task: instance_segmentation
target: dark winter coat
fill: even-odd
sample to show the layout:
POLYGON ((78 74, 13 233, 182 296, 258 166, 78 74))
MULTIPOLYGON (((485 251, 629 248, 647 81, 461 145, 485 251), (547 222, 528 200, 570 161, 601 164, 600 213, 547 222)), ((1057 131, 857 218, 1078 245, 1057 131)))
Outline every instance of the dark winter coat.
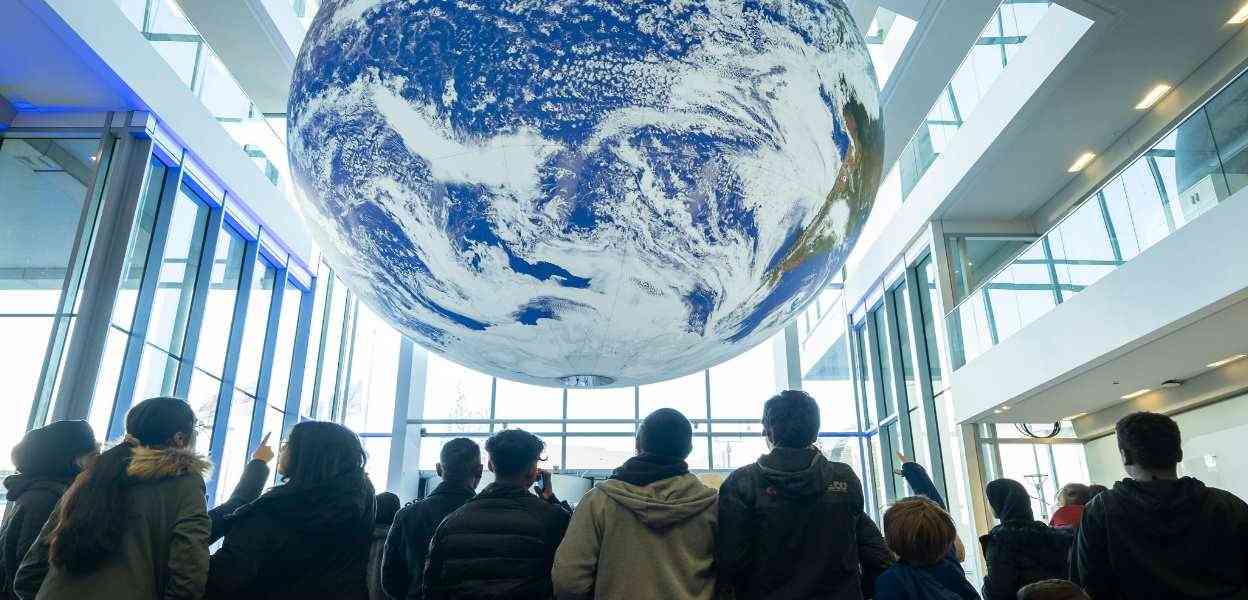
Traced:
POLYGON ((52 513, 57 503, 81 469, 78 459, 98 448, 91 426, 84 421, 60 421, 27 432, 11 452, 12 461, 18 472, 4 480, 8 503, 4 513, 3 526, 0 530, 0 598, 11 598, 14 575, 27 551, 52 513))
POLYGON ((210 545, 221 539, 226 533, 227 518, 239 509, 259 497, 269 476, 269 468, 263 461, 252 459, 245 467, 243 474, 229 499, 208 511, 211 521, 212 528, 209 542, 210 545))
POLYGON ((443 482, 427 498, 407 505, 397 513, 386 541, 383 559, 381 577, 382 590, 393 600, 420 600, 423 596, 421 584, 427 551, 435 530, 445 518, 474 496, 475 492, 465 485, 443 482))
POLYGON ((367 600, 366 575, 374 516, 374 491, 367 478, 362 473, 357 476, 345 477, 318 486, 304 487, 290 483, 273 488, 229 517, 226 526, 227 531, 222 547, 211 558, 207 597, 216 600, 284 599, 299 600, 367 600))
POLYGON ((781 598, 800 599, 858 600, 871 595, 870 589, 877 576, 893 563, 877 525, 865 513, 861 482, 848 465, 829 461, 814 448, 777 448, 756 463, 734 471, 720 488, 717 560, 721 584, 732 590, 738 600, 781 598))
POLYGON ((427 600, 472 599, 545 600, 553 597, 551 574, 555 554, 569 523, 570 514, 565 506, 547 501, 520 487, 496 482, 447 517, 437 529, 432 540, 422 584, 427 600))
POLYGON ((1001 523, 980 539, 987 567, 983 585, 984 600, 1015 600, 1019 589, 1029 584, 1050 579, 1066 579, 1069 571, 1069 556, 1074 539, 1074 531, 1070 529, 1057 529, 1034 520, 1030 497, 1022 485, 1012 480, 998 480, 990 483, 987 489, 988 500, 1001 523))
POLYGON ((208 567, 208 541, 211 526, 205 504, 205 487, 203 477, 212 466, 187 449, 137 447, 127 468, 127 504, 130 508, 124 534, 117 541, 116 552, 94 571, 83 575, 74 575, 48 562, 49 536, 59 522, 59 513, 54 512, 21 564, 15 578, 14 589, 20 600, 197 600, 203 596, 208 567))
POLYGON ((1201 600, 1205 599, 1248 600, 1248 504, 1226 491, 1208 487, 1196 479, 1186 477, 1178 480, 1138 481, 1128 479, 1118 482, 1111 490, 1101 493, 1086 507, 1077 537, 1072 579, 1083 586, 1094 600, 1201 600))
POLYGON ((52 513, 57 503, 64 494, 73 477, 45 477, 16 474, 4 479, 8 503, 6 507, 3 529, 0 533, 0 582, 4 586, 0 598, 13 598, 11 591, 14 576, 21 561, 52 513))
MULTIPOLYGON (((875 600, 979 600, 979 595, 966 578, 954 548, 950 548, 946 556, 937 564, 925 566, 914 565, 904 560, 899 561, 880 576, 875 585, 875 600)), ((917 463, 909 462, 902 465, 902 474, 914 493, 932 500, 947 510, 947 505, 924 468, 917 463)))

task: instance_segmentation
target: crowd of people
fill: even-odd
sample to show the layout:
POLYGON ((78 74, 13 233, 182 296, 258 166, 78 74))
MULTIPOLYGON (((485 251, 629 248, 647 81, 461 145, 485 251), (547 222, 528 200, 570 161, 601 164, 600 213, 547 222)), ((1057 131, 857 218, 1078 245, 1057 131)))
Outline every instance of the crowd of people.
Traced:
POLYGON ((129 410, 124 441, 101 453, 89 425, 80 421, 58 422, 30 432, 12 452, 18 473, 5 480, 9 500, 0 536, 0 575, 5 597, 22 600, 197 599, 613 599, 1046 600, 1248 599, 1248 505, 1233 495, 1176 473, 1182 454, 1178 425, 1163 414, 1135 413, 1119 421, 1116 431, 1127 478, 1108 489, 1071 483, 1058 492, 1059 509, 1048 524, 1034 520, 1028 491, 1015 480, 989 482, 985 493, 999 524, 980 539, 987 572, 981 587, 971 584, 962 565, 967 555, 943 498, 923 467, 901 455, 899 472, 914 494, 888 506, 879 525, 867 514, 861 480, 848 465, 831 461, 818 450, 819 408, 804 392, 786 391, 765 402, 762 425, 770 452, 731 474, 717 491, 691 473, 686 461, 693 449, 692 424, 678 411, 662 408, 644 419, 636 435, 636 454, 586 493, 574 510, 554 493, 550 474, 538 468, 546 447, 540 437, 516 428, 494 434, 482 448, 465 437, 444 444, 436 468, 442 483, 422 500, 404 505, 391 493, 375 494, 364 469, 367 458, 357 435, 337 423, 307 421, 293 427, 278 454, 262 441, 230 498, 209 510, 204 480, 212 466, 194 452, 197 424, 189 404, 177 398, 150 398, 129 410), (263 492, 274 455, 282 483, 263 492), (486 467, 495 481, 477 493, 486 467))

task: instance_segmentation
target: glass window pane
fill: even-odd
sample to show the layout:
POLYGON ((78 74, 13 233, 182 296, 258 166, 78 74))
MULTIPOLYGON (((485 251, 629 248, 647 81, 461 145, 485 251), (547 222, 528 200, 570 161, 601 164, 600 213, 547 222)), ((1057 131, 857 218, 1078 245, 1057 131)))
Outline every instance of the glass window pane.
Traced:
POLYGON ((232 326, 241 278, 246 242, 228 226, 219 231, 216 250, 210 275, 196 357, 196 366, 216 376, 221 376, 232 326))
POLYGON ((468 369, 450 361, 434 353, 427 353, 425 401, 423 418, 432 420, 465 419, 481 420, 490 418, 492 387, 492 377, 468 369))
POLYGON ((764 438, 760 436, 718 436, 712 437, 713 468, 718 469, 733 469, 751 464, 757 461, 759 457, 768 453, 768 449, 764 438))
POLYGON ((889 334, 885 312, 882 304, 871 313, 874 320, 875 333, 877 342, 876 350, 880 373, 880 387, 883 392, 884 404, 884 412, 880 415, 881 419, 896 413, 897 407, 893 391, 894 376, 893 371, 893 354, 889 338, 894 337, 889 334))
POLYGON ((261 357, 267 332, 269 315, 272 304, 276 269, 260 257, 254 265, 251 286, 244 323, 242 343, 240 347, 236 379, 236 385, 249 394, 255 395, 260 368, 261 357))
MULTIPOLYGON (((157 284, 152 302, 147 341, 180 357, 196 279, 198 262, 203 246, 207 228, 209 209, 192 197, 186 188, 181 188, 175 197, 157 284)), ((220 325, 215 323, 211 329, 220 325)))
POLYGON ((316 380, 320 355, 320 348, 324 325, 324 316, 329 290, 331 286, 332 277, 327 275, 317 277, 314 283, 314 302, 310 325, 305 363, 304 378, 298 413, 303 416, 311 416, 313 401, 316 390, 316 380))
POLYGON ((88 417, 88 421, 100 440, 111 441, 106 439, 111 413, 115 403, 117 388, 125 350, 129 336, 115 327, 110 326, 101 358, 97 380, 88 417))
POLYGON ((217 498, 221 500, 228 498, 240 479, 249 454, 248 446, 253 411, 255 404, 254 399, 248 395, 236 390, 232 394, 226 434, 222 455, 217 462, 218 474, 217 498))
POLYGON ((855 353, 859 386, 858 401, 865 410, 860 411, 863 418, 862 431, 872 429, 879 420, 878 405, 875 396, 873 372, 868 363, 870 358, 867 352, 867 327, 860 326, 854 330, 855 353))
POLYGON ((356 323, 356 336, 352 361, 351 376, 345 403, 344 424, 358 432, 386 433, 392 432, 397 389, 401 335, 378 317, 364 305, 360 303, 356 323))
POLYGON ((314 409, 314 418, 323 420, 329 418, 336 399, 337 382, 343 341, 345 337, 344 332, 347 319, 347 288, 335 277, 329 303, 329 310, 326 322, 321 365, 321 377, 314 409))
POLYGON ((563 391, 558 388, 551 388, 514 382, 503 379, 497 379, 495 395, 495 419, 499 421, 531 419, 563 419, 563 391))
POLYGON ((169 395, 173 393, 180 364, 178 360, 162 350, 149 344, 144 344, 134 388, 133 398, 135 402, 141 401, 148 398, 169 395))
MULTIPOLYGON (((0 448, 12 449, 25 433, 44 361, 46 348, 54 321, 52 317, 1 317, 0 322, 0 337, 10 341, 0 346, 0 384, 3 388, 3 402, 0 406, 0 448), (27 341, 28 344, 13 343, 18 340, 27 341)), ((12 471, 12 466, 7 452, 0 452, 0 471, 12 471)))
POLYGON ((923 317, 923 333, 928 362, 927 367, 934 391, 938 392, 944 389, 938 344, 938 332, 935 325, 935 307, 939 305, 936 270, 930 255, 916 266, 916 271, 919 275, 921 292, 919 295, 920 307, 923 317))
POLYGON ((640 417, 644 419, 649 414, 660 408, 674 408, 690 419, 707 419, 706 396, 706 377, 705 372, 700 371, 675 379, 639 387, 640 417))
POLYGON ((629 437, 567 437, 567 469, 584 469, 611 470, 621 465, 635 454, 635 438, 629 437))
POLYGON ((1224 171, 1227 188, 1220 200, 1231 195, 1248 185, 1248 148, 1243 141, 1248 138, 1248 76, 1241 75, 1236 81, 1232 83, 1209 102, 1204 111, 1208 118, 1213 137, 1216 141, 1222 168, 1224 171))
POLYGON ((905 285, 894 288, 891 292, 894 302, 895 328, 892 332, 898 341, 900 361, 904 384, 904 391, 909 406, 917 406, 919 402, 919 395, 918 384, 913 366, 910 342, 910 323, 909 318, 910 310, 905 285))
POLYGON ((0 222, 0 314, 47 314, 56 313, 82 215, 87 189, 93 177, 100 144, 98 140, 6 138, 0 142, 0 222))
POLYGON ((567 419, 635 419, 635 388, 630 386, 625 388, 591 389, 567 389, 567 419))
POLYGON ((761 419, 763 404, 771 397, 780 391, 780 386, 776 380, 777 369, 775 351, 775 342, 773 338, 720 365, 711 368, 709 376, 711 405, 711 417, 715 419, 761 419))
POLYGON ((288 281, 283 291, 273 363, 269 386, 265 397, 267 402, 274 406, 285 407, 289 388, 295 340, 304 291, 292 281, 288 281))
POLYGON ((823 355, 818 357, 803 357, 803 366, 809 361, 812 365, 803 376, 802 389, 814 397, 820 409, 821 425, 820 430, 829 432, 852 431, 858 430, 857 412, 855 408, 846 334, 842 334, 823 355))
POLYGON ((196 368, 193 373, 189 390, 186 400, 191 406, 195 413, 199 429, 197 435, 195 448, 200 454, 207 455, 209 450, 221 385, 220 380, 196 368))
POLYGON ((149 162, 148 172, 142 197, 135 216, 135 223, 128 242, 111 322, 128 331, 131 326, 141 280, 145 269, 165 176, 167 172, 167 166, 153 157, 149 162))
POLYGON ((375 490, 379 493, 387 489, 388 482, 390 450, 392 437, 370 437, 361 438, 367 455, 366 471, 375 490))

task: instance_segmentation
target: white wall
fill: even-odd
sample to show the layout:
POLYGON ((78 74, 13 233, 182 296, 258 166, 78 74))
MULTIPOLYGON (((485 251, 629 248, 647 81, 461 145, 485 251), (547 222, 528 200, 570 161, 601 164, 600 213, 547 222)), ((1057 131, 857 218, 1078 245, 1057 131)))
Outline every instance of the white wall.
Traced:
MULTIPOLYGON (((1244 450, 1244 441, 1248 433, 1248 393, 1173 416, 1179 426, 1182 434, 1185 459, 1179 473, 1193 476, 1212 486, 1228 490, 1243 498, 1248 498, 1248 454, 1244 450)), ((1108 485, 1125 477, 1118 450, 1116 436, 1111 435, 1091 441, 1085 445, 1088 466, 1092 481, 1108 485)))

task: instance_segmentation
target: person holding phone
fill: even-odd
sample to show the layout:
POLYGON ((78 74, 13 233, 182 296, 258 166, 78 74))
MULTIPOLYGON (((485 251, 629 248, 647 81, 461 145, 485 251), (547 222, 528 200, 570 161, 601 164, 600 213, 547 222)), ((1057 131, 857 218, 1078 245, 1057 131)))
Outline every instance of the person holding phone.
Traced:
POLYGON ((551 574, 555 554, 568 526, 571 510, 554 495, 550 474, 537 468, 546 444, 539 438, 525 430, 511 429, 496 434, 487 441, 488 467, 495 475, 495 482, 448 516, 436 530, 430 545, 422 583, 425 600, 459 600, 507 598, 513 600, 544 600, 553 597, 551 574), (536 490, 529 489, 540 482, 536 490))

